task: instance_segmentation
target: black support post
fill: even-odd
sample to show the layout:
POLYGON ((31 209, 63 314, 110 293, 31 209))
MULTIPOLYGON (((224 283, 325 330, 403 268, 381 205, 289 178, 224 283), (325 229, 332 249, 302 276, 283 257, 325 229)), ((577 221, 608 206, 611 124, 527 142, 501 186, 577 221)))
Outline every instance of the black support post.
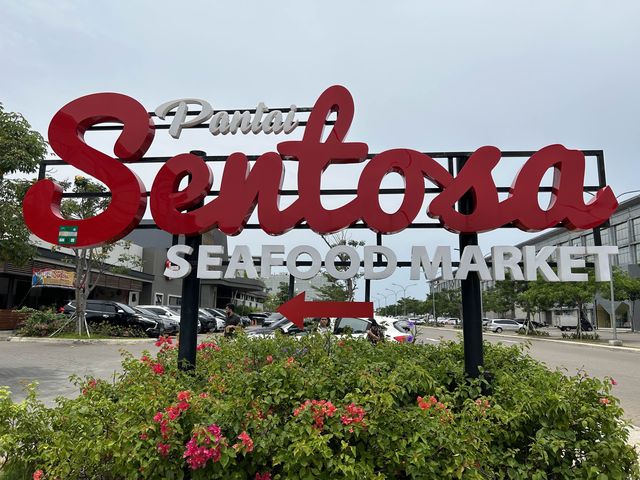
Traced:
MULTIPOLYGON (((199 248, 202 243, 202 235, 185 236, 185 244, 193 249, 192 253, 189 257, 189 262, 191 266, 191 271, 182 281, 180 336, 178 355, 178 365, 181 370, 190 371, 194 369, 196 364, 196 353, 198 326, 198 310, 200 302, 200 280, 197 276, 197 269, 199 248)), ((199 151, 191 151, 192 154, 205 157, 207 153, 199 151)), ((196 208, 203 205, 203 200, 196 208)))
MULTIPOLYGON (((483 347, 482 314, 480 280, 477 272, 469 272, 467 278, 461 281, 461 290, 463 319, 463 341, 465 368, 465 373, 472 378, 477 378, 480 374, 480 369, 483 365, 483 347)), ((458 203, 458 209, 460 213, 469 214, 474 211, 474 200, 471 192, 467 192, 458 203)), ((459 234, 459 246, 461 256, 466 246, 478 244, 478 234, 459 234)), ((467 159, 466 157, 457 157, 457 172, 461 171, 467 159)))
POLYGON ((198 309, 200 301, 200 281, 197 277, 197 271, 198 251, 201 244, 201 235, 185 237, 185 244, 193 248, 193 252, 189 259, 192 268, 190 273, 183 279, 182 288, 180 329, 180 334, 178 356, 179 368, 186 371, 194 370, 196 362, 196 357, 198 314, 198 309))
POLYGON ((289 275, 289 283, 288 294, 288 298, 291 299, 295 296, 295 278, 293 275, 289 275))

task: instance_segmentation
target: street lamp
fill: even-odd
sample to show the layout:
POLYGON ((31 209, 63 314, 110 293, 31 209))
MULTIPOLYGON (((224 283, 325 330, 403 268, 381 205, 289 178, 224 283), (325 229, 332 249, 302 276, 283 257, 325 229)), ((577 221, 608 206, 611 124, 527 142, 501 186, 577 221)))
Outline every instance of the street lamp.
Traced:
POLYGON ((385 302, 385 309, 388 305, 388 301, 387 298, 391 295, 386 295, 383 293, 378 293, 377 296, 380 297, 384 298, 385 302))
MULTIPOLYGON (((407 287, 394 283, 391 284, 402 289, 403 291, 403 299, 406 299, 406 290, 411 287, 416 285, 417 284, 412 284, 405 286, 407 287)), ((406 316, 406 302, 403 302, 403 315, 406 316)))
POLYGON ((398 317, 397 316, 397 305, 398 301, 397 294, 399 291, 397 292, 388 288, 384 289, 391 292, 392 292, 395 297, 394 314, 394 316, 398 317))

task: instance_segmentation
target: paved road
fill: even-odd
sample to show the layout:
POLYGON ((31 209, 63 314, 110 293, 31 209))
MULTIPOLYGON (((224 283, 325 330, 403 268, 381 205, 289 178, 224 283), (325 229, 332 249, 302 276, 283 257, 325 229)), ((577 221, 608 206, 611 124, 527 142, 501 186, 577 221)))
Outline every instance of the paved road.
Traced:
MULTIPOLYGON (((590 375, 601 378, 608 376, 613 377, 618 383, 613 390, 613 394, 620 399, 627 418, 640 427, 640 370, 638 366, 640 362, 640 349, 636 351, 610 348, 589 345, 555 341, 547 341, 535 339, 531 341, 529 353, 535 358, 543 362, 551 368, 557 368, 566 369, 568 374, 575 374, 578 370, 583 369, 590 375)), ((430 343, 438 342, 442 338, 446 340, 458 340, 461 335, 460 330, 441 328, 421 327, 418 337, 419 341, 430 343)), ((502 334, 485 334, 484 338, 491 342, 501 342, 505 344, 524 343, 528 339, 502 334)))
POLYGON ((0 385, 9 387, 16 401, 24 398, 22 391, 25 384, 34 381, 39 383, 40 398, 48 405, 53 405, 57 396, 72 397, 78 395, 78 389, 67 380, 73 374, 94 376, 98 378, 109 379, 120 369, 121 356, 120 349, 125 349, 139 357, 145 349, 151 351, 157 350, 152 339, 135 345, 79 344, 60 344, 0 341, 0 385))
MULTIPOLYGON (((154 341, 150 340, 134 345, 78 344, 57 344, 22 342, 0 342, 0 385, 10 386, 16 400, 25 398, 21 392, 24 384, 34 380, 40 383, 40 398, 48 405, 52 405, 56 396, 75 396, 79 391, 67 381, 72 374, 93 376, 109 380, 120 368, 121 348, 139 357, 145 349, 155 352, 154 341)), ((544 362, 551 368, 565 368, 570 375, 582 368, 589 374, 597 377, 612 376, 618 383, 613 393, 620 398, 627 417, 636 425, 640 425, 640 369, 636 368, 640 360, 640 351, 614 350, 607 348, 566 343, 532 340, 530 351, 532 356, 544 362)), ((420 327, 419 341, 433 343, 439 342, 441 338, 453 341, 461 336, 459 329, 420 327)), ((525 339, 497 334, 485 334, 485 338, 491 342, 522 343, 525 339)))

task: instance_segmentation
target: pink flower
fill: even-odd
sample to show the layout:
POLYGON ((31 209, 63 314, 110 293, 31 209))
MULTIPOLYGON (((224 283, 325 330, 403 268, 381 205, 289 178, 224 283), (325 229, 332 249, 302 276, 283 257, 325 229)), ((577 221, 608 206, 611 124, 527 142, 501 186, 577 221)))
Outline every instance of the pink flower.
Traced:
POLYGON ((607 405, 610 404, 610 400, 608 398, 604 397, 602 398, 600 398, 599 403, 603 405, 607 405))
MULTIPOLYGON (((273 358, 272 355, 268 355, 266 358, 266 362, 267 364, 271 364, 273 362, 273 358)), ((257 473, 256 475, 258 475, 257 473)))
POLYGON ((611 378, 611 384, 615 386, 616 385, 619 383, 615 380, 616 379, 611 378))
POLYGON ((158 412, 154 415, 153 420, 154 422, 159 423, 161 422, 164 416, 165 415, 161 412, 158 412))
POLYGON ((39 469, 33 473, 33 480, 41 480, 44 474, 43 470, 39 469))
POLYGON ((271 480, 271 474, 268 472, 264 472, 266 473, 256 473, 255 480, 271 480))
POLYGON ((157 449, 160 455, 164 457, 167 457, 169 453, 170 447, 170 445, 161 443, 158 443, 157 445, 157 449))
POLYGON ((208 398, 209 396, 209 394, 205 392, 203 392, 199 394, 199 397, 202 398, 208 398))
POLYGON ((139 436, 140 439, 144 441, 148 439, 148 435, 145 433, 141 433, 139 436))
POLYGON ((181 401, 187 401, 189 400, 191 395, 190 391, 186 390, 187 391, 182 391, 178 392, 177 397, 178 400, 181 401))

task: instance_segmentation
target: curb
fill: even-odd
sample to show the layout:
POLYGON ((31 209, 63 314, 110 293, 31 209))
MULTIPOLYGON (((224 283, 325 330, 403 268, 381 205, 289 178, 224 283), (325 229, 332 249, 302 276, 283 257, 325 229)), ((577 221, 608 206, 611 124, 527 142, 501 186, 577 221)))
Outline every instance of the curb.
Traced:
POLYGON ((613 351, 622 350, 631 352, 640 353, 640 348, 607 345, 595 343, 587 342, 565 340, 548 338, 522 335, 508 335, 484 332, 483 335, 488 335, 496 337, 515 338, 527 340, 540 341, 576 345, 599 348, 605 348, 613 351))
POLYGON ((100 344, 123 345, 134 345, 138 344, 151 343, 157 340, 151 338, 139 339, 72 339, 32 337, 18 337, 14 336, 12 337, 6 337, 5 341, 14 342, 48 343, 49 344, 75 345, 90 344, 100 344))
MULTIPOLYGON (((575 341, 556 339, 544 337, 520 335, 501 334, 489 332, 483 332, 483 336, 489 336, 501 338, 514 338, 523 340, 542 341, 565 344, 576 345, 599 348, 605 348, 613 351, 620 350, 638 353, 640 353, 640 348, 608 345, 589 342, 575 341)), ((448 331, 452 331, 462 333, 462 329, 445 329, 448 331)))

